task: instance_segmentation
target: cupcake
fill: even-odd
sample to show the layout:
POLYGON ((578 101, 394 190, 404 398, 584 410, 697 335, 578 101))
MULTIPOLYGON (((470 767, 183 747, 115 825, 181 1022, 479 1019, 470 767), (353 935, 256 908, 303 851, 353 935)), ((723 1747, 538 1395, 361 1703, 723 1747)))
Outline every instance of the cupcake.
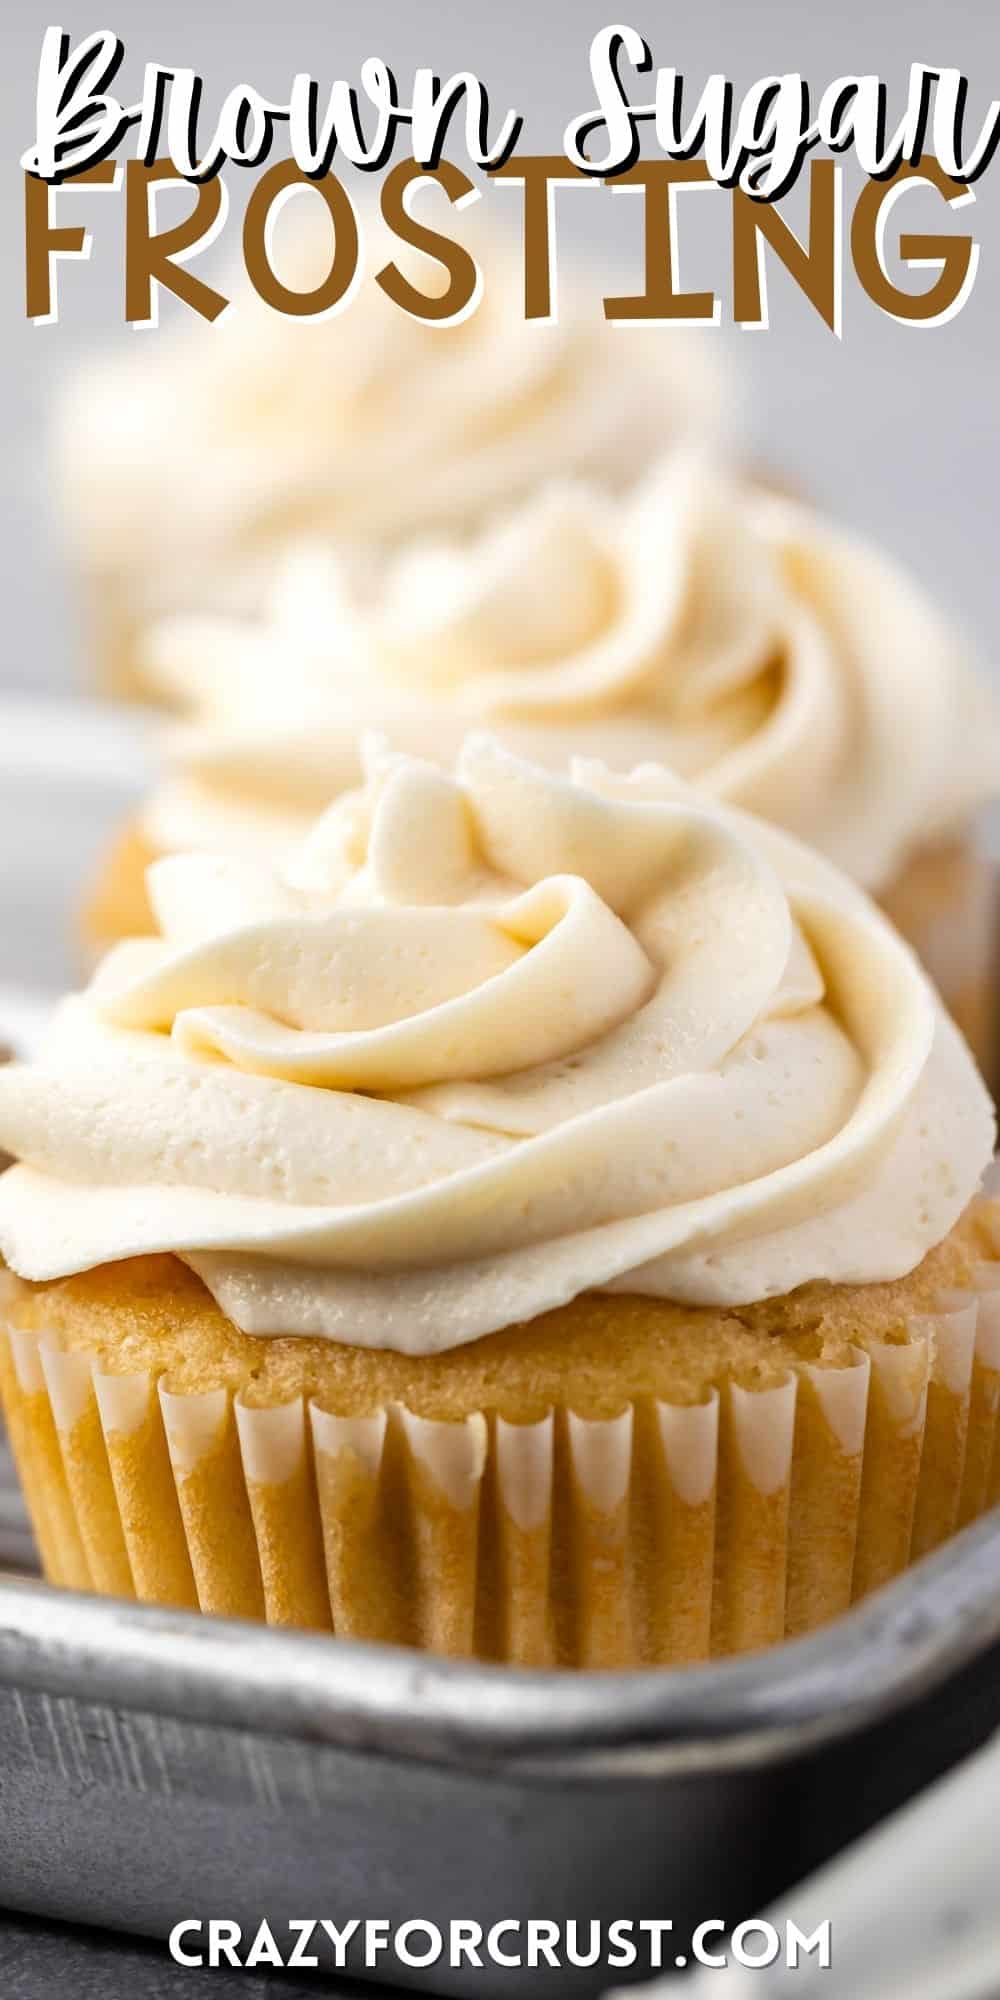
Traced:
POLYGON ((370 741, 363 786, 340 797, 281 865, 194 853, 158 860, 148 877, 158 934, 113 950, 85 993, 66 1002, 35 1061, 0 1072, 0 1144, 20 1161, 0 1179, 0 1247, 16 1277, 1 1358, 7 1420, 48 1576, 81 1587, 518 1664, 605 1667, 686 1661, 763 1646, 826 1621, 988 1506, 999 1488, 1000 1243, 997 1206, 977 1195, 994 1142, 993 1109, 964 1042, 908 948, 859 888, 794 839, 648 765, 625 778, 592 764, 558 776, 474 734, 451 772, 370 741))
MULTIPOLYGON (((66 540, 91 620, 96 661, 104 685, 119 694, 153 696, 136 644, 150 616, 182 609, 253 607, 281 546, 301 532, 334 537, 349 562, 363 570, 385 550, 427 529, 462 532, 555 475, 587 474, 610 488, 634 478, 669 441, 715 435, 720 419, 720 378, 699 336, 638 330, 623 343, 602 317, 600 289, 561 259, 559 323, 524 322, 522 262, 506 235, 442 205, 441 226, 473 251, 483 276, 483 297, 470 318, 454 326, 428 325, 406 315, 377 285, 373 274, 392 260, 428 295, 441 283, 441 266, 378 228, 365 229, 364 280, 344 310, 316 321, 289 318, 266 306, 242 283, 228 312, 211 328, 196 322, 90 365, 74 380, 57 414, 53 467, 66 540)), ((301 203, 278 232, 282 274, 293 290, 307 291, 329 265, 329 217, 318 202, 319 222, 305 218, 301 203)))
POLYGON ((998 1034, 993 997, 1000 953, 991 874, 972 837, 976 809, 1000 790, 1000 713, 947 620, 896 566, 804 507, 747 488, 697 454, 676 453, 626 498, 576 484, 552 488, 470 542, 427 542, 401 556, 369 599, 353 590, 333 555, 313 545, 288 558, 264 619, 173 619, 153 634, 148 662, 164 694, 190 717, 173 746, 170 775, 105 864, 85 915, 89 940, 99 946, 135 927, 146 862, 156 853, 202 846, 253 855, 297 842, 332 792, 358 782, 360 731, 374 723, 416 754, 448 760, 469 725, 486 725, 516 752, 558 770, 575 751, 627 769, 644 756, 664 762, 718 799, 747 808, 806 838, 879 898, 921 955, 984 1063, 998 1034))

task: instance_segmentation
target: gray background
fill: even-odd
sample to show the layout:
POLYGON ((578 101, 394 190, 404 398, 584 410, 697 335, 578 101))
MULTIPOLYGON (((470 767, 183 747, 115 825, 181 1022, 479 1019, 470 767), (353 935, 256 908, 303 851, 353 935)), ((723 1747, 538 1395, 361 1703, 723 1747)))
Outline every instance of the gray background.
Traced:
MULTIPOLYGON (((190 63, 207 76, 210 106, 227 85, 246 80, 281 98, 296 67, 324 77, 354 76, 364 55, 381 52, 403 83, 418 61, 445 73, 470 66, 490 84, 495 105, 517 105, 527 115, 522 147, 558 148, 566 119, 592 101, 586 57, 592 32, 617 16, 609 0, 419 0, 365 0, 365 5, 321 0, 120 0, 104 11, 56 0, 7 0, 0 37, 0 109, 9 165, 0 182, 5 288, 0 356, 5 440, 0 489, 3 620, 0 686, 66 688, 79 673, 72 605, 58 565, 46 504, 43 422, 53 387, 83 351, 111 340, 157 340, 158 332, 128 333, 120 327, 120 210, 115 196, 95 196, 88 207, 96 238, 93 266, 62 266, 60 325, 36 329, 22 318, 22 195, 16 160, 33 135, 35 78, 42 30, 55 16, 76 40, 99 25, 114 26, 128 45, 121 94, 137 94, 143 61, 190 63)), ((977 286, 959 319, 933 332, 904 328, 881 316, 846 271, 844 339, 838 344, 776 265, 771 269, 771 331, 704 335, 730 352, 745 380, 742 413, 751 439, 772 463, 913 562, 945 601, 964 612, 987 659, 995 656, 997 562, 993 499, 1000 430, 996 361, 1000 300, 1000 159, 979 184, 976 207, 959 212, 952 227, 975 230, 982 247, 977 286)), ((773 70, 800 69, 818 89, 835 74, 875 71, 890 81, 901 109, 909 62, 955 63, 971 76, 973 114, 1000 88, 1000 14, 993 0, 871 6, 869 0, 846 0, 834 11, 805 0, 703 0, 669 8, 633 2, 621 12, 646 34, 657 62, 677 65, 697 88, 709 70, 724 69, 742 84, 773 70)), ((561 240, 590 243, 610 276, 612 243, 634 279, 638 277, 638 203, 603 191, 561 197, 561 240)), ((700 196, 681 241, 684 283, 715 279, 728 319, 728 196, 700 196)), ((939 205, 913 195, 907 225, 936 227, 939 205)), ((167 302, 163 326, 187 315, 167 302)))

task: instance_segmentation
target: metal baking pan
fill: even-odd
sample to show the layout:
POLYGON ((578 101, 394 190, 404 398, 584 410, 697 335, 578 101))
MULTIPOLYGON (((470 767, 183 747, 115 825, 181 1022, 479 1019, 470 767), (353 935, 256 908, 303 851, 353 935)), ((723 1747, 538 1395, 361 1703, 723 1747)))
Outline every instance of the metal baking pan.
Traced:
MULTIPOLYGON (((693 1925, 711 1916, 734 1922, 765 1904, 1000 1726, 1000 1510, 822 1634, 752 1658, 703 1668, 627 1675, 529 1674, 53 1592, 29 1574, 35 1560, 21 1504, 0 1463, 0 1867, 0 1906, 162 1939, 180 1917, 230 1917, 250 1936, 265 1916, 278 1934, 293 1918, 475 1920, 485 1928, 501 1917, 594 1920, 671 1918, 671 1950, 683 1955, 693 1925)), ((591 1994, 651 1967, 533 1970, 406 1968, 386 1956, 378 1969, 383 1981, 487 1999, 515 1988, 591 1994)), ((38 942, 60 937, 65 838, 49 872, 33 880, 30 912, 3 908, 21 956, 3 966, 6 980, 39 980, 38 1003, 65 981, 65 969, 38 942)), ((36 1017, 20 985, 0 995, 0 1027, 29 1044, 36 1017)), ((79 811, 90 852, 114 806, 95 787, 79 811)))
MULTIPOLYGON (((426 1920, 577 1919, 586 1940, 590 1920, 671 1918, 670 1954, 681 1954, 696 1922, 748 1915, 947 1766, 1000 1724, 1000 1510, 822 1633, 751 1658, 691 1669, 623 1674, 528 1673, 57 1592, 11 1568, 0 1577, 0 1905, 164 1938, 181 1917, 230 1917, 250 1939, 263 1916, 282 1934, 292 1918, 426 1920)), ((612 1978, 605 1963, 577 1971, 402 1967, 387 1954, 374 1977, 454 1994, 602 1990, 612 1978)), ((3 1517, 9 1560, 24 1554, 13 1501, 3 1517)))

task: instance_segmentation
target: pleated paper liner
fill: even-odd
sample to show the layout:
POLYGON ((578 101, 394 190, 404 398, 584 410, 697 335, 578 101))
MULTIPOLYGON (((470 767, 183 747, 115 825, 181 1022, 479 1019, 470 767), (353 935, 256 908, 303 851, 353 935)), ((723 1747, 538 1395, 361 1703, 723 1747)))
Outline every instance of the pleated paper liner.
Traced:
POLYGON ((0 1336, 0 1378, 11 1438, 47 1578, 65 1586, 522 1664, 608 1667, 692 1661, 764 1646, 822 1625, 1000 1500, 1000 1260, 977 1265, 970 1290, 941 1297, 934 1313, 910 1321, 893 1342, 869 1340, 840 1365, 803 1364, 774 1386, 754 1389, 731 1382, 694 1407, 643 1399, 610 1420, 588 1421, 563 1408, 525 1425, 478 1413, 461 1422, 432 1422, 396 1405, 367 1417, 342 1417, 301 1400, 263 1408, 222 1388, 183 1396, 149 1374, 103 1374, 93 1358, 16 1327, 0 1336))

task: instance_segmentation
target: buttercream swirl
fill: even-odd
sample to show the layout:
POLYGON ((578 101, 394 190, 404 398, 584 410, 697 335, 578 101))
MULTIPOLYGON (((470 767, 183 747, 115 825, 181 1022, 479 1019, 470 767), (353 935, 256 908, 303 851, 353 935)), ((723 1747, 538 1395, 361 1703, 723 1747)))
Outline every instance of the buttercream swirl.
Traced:
MULTIPOLYGON (((700 336, 640 330, 623 341, 602 319, 599 293, 583 285, 567 256, 558 324, 524 322, 522 266, 505 234, 445 207, 441 228, 466 243, 483 272, 482 298, 469 319, 453 326, 427 325, 409 316, 380 289, 373 274, 392 260, 429 294, 438 288, 442 268, 379 229, 366 227, 364 277, 337 315, 312 322, 277 314, 243 285, 224 285, 234 302, 215 324, 160 333, 151 347, 91 362, 69 388, 57 425, 58 486, 69 539, 82 563, 118 577, 134 591, 138 609, 252 601, 273 547, 303 529, 331 535, 348 551, 389 546, 431 527, 461 531, 555 475, 582 473, 614 486, 635 476, 669 440, 716 435, 721 381, 700 336)), ((299 214, 282 250, 281 273, 292 289, 304 291, 330 263, 329 221, 319 203, 319 221, 299 214)))
POLYGON ((622 500, 576 485, 555 486, 470 544, 426 542, 402 556, 369 602, 350 589, 334 557, 313 544, 289 559, 267 619, 253 623, 216 618, 172 620, 156 633, 150 660, 162 686, 197 719, 175 742, 173 771, 149 804, 145 825, 155 847, 292 841, 334 790, 359 781, 358 730, 383 723, 395 742, 423 756, 450 758, 469 724, 487 726, 517 753, 559 769, 574 750, 628 769, 640 758, 655 757, 720 798, 759 813, 807 839, 873 890, 887 886, 915 848, 957 828, 1000 784, 1000 715, 947 621, 897 568, 799 505, 750 491, 699 455, 678 453, 622 500))
POLYGON ((21 1160, 0 1181, 0 1246, 16 1272, 41 1280, 145 1251, 170 1249, 188 1260, 240 1327, 255 1333, 307 1333, 421 1353, 450 1348, 604 1285, 704 1304, 747 1302, 818 1278, 860 1282, 901 1276, 945 1235, 973 1193, 992 1150, 993 1112, 966 1048, 909 951, 859 890, 798 844, 742 814, 709 804, 656 766, 617 779, 600 766, 557 777, 473 735, 451 772, 371 744, 365 787, 334 804, 284 871, 192 853, 155 863, 149 881, 161 935, 118 947, 85 994, 67 1003, 37 1061, 0 1071, 0 1144, 21 1160))

